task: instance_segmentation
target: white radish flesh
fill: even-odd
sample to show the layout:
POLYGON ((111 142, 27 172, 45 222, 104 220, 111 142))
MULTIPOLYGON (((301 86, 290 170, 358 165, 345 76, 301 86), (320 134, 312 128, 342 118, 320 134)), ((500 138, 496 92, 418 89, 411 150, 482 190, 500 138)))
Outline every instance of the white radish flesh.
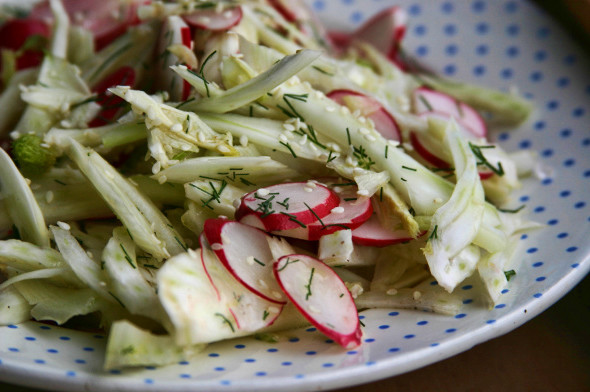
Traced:
POLYGON ((284 304, 286 299, 272 275, 272 267, 273 257, 267 239, 268 235, 260 230, 242 223, 225 219, 208 219, 205 223, 203 232, 211 248, 228 271, 246 288, 260 297, 277 304, 284 304))
POLYGON ((235 278, 232 274, 223 264, 212 249, 204 234, 199 237, 199 241, 201 248, 201 262, 208 278, 215 290, 219 301, 221 301, 225 304, 230 316, 224 322, 235 322, 235 328, 244 331, 254 331, 271 325, 281 313, 284 305, 269 301, 254 293, 235 278))
POLYGON ((226 31, 240 23, 243 14, 240 6, 230 8, 217 12, 216 8, 210 9, 202 9, 183 16, 184 20, 190 25, 197 28, 210 31, 226 31))
POLYGON ((349 90, 334 90, 327 94, 327 96, 338 103, 348 107, 352 110, 359 109, 361 115, 372 120, 377 131, 382 134, 385 138, 397 141, 401 141, 401 133, 398 125, 393 116, 375 99, 355 91, 349 90))
POLYGON ((458 101, 454 98, 444 93, 424 87, 419 87, 413 91, 413 100, 414 110, 417 114, 428 112, 436 112, 453 117, 469 131, 471 139, 478 138, 486 138, 487 134, 487 127, 481 115, 474 109, 465 103, 458 101))
POLYGON ((313 182, 294 182, 275 185, 257 190, 244 196, 235 214, 236 219, 240 220, 249 215, 256 215, 264 226, 265 231, 285 230, 304 226, 314 222, 328 215, 341 201, 336 193, 324 186, 313 182))
POLYGON ((408 241, 412 240, 412 238, 407 231, 401 228, 401 220, 399 223, 400 228, 396 230, 391 230, 384 227, 380 222, 377 216, 373 215, 370 219, 365 222, 360 226, 352 231, 352 240, 355 244, 367 246, 382 247, 408 241))
POLYGON ((299 254, 294 254, 281 257, 274 264, 274 272, 277 280, 282 288, 289 298, 306 318, 323 333, 345 348, 349 349, 360 345, 362 333, 356 307, 352 297, 344 283, 332 269, 322 262, 310 256, 299 254))

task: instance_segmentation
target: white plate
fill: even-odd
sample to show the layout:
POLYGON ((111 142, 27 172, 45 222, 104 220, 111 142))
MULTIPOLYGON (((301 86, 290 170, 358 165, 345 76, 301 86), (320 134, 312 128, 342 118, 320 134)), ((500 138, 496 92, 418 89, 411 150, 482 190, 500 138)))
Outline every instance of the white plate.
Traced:
MULTIPOLYGON (((532 118, 515 132, 495 134, 508 150, 529 149, 539 150, 541 162, 554 170, 544 181, 528 180, 515 197, 526 206, 533 219, 547 225, 545 229, 522 238, 522 267, 498 305, 490 311, 470 301, 472 291, 467 284, 458 289, 468 303, 461 315, 450 317, 409 310, 374 310, 363 312, 364 344, 354 351, 345 351, 313 329, 297 331, 288 334, 276 345, 245 338, 213 345, 190 361, 166 367, 107 373, 101 369, 105 342, 104 335, 79 332, 33 322, 0 328, 0 379, 8 382, 55 390, 130 391, 292 391, 328 389, 363 383, 409 371, 446 358, 517 327, 553 304, 585 276, 590 268, 590 137, 587 126, 590 115, 590 87, 588 58, 553 21, 526 1, 436 1, 398 0, 410 13, 409 28, 405 47, 407 52, 432 68, 446 75, 506 90, 515 86, 536 103, 537 109, 532 118)), ((327 23, 337 28, 351 28, 394 1, 383 0, 310 0, 311 4, 327 23)))

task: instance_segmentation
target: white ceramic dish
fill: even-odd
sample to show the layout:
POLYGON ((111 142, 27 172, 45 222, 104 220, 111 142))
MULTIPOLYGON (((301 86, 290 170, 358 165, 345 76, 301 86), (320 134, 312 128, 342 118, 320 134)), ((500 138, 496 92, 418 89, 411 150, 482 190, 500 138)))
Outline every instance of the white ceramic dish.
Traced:
MULTIPOLYGON (((526 1, 437 1, 396 0, 408 10, 410 18, 405 50, 429 67, 449 76, 506 90, 515 86, 535 103, 537 108, 531 119, 516 131, 495 133, 495 137, 510 151, 530 148, 539 152, 541 162, 552 170, 545 180, 528 180, 514 198, 526 205, 532 219, 547 225, 545 229, 522 237, 522 266, 496 308, 489 310, 471 300, 471 285, 467 282, 458 289, 466 303, 464 313, 453 317, 408 310, 372 310, 363 312, 364 344, 356 350, 345 351, 312 328, 286 334, 279 343, 267 343, 248 338, 214 344, 190 361, 160 368, 147 368, 118 372, 104 372, 102 366, 105 339, 103 335, 70 330, 33 322, 0 328, 0 379, 7 382, 60 391, 286 391, 323 390, 363 383, 409 371, 446 358, 513 329, 529 320, 554 303, 586 275, 590 267, 590 136, 587 127, 590 111, 589 59, 550 18, 526 1)), ((330 27, 349 30, 380 9, 395 3, 387 0, 311 0, 310 4, 330 27)))

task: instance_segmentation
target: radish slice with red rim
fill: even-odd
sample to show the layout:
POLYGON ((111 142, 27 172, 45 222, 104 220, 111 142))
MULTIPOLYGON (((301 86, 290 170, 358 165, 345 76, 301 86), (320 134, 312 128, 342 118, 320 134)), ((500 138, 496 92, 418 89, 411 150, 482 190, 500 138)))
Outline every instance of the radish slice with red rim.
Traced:
MULTIPOLYGON (((29 19, 10 19, 0 26, 0 48, 4 48, 16 51, 22 48, 26 41, 35 36, 49 38, 51 32, 49 26, 43 21, 39 19, 27 18, 29 19)), ((16 66, 18 70, 39 65, 43 58, 43 47, 35 47, 37 48, 25 50, 16 60, 16 66)), ((0 61, 0 69, 2 69, 2 65, 0 61)))
POLYGON ((350 349, 360 345, 362 334, 358 313, 352 297, 345 284, 333 270, 321 261, 310 256, 299 254, 294 254, 281 257, 274 264, 274 274, 282 289, 297 308, 309 321, 328 337, 345 348, 350 349))
POLYGON ((346 106, 352 110, 359 110, 362 115, 372 120, 377 131, 382 134, 385 138, 397 141, 401 141, 401 133, 398 125, 393 116, 375 99, 355 91, 354 90, 334 90, 327 94, 327 97, 342 105, 346 106))
POLYGON ((419 87, 413 91, 413 101, 414 109, 416 113, 436 112, 454 117, 459 122, 468 130, 472 138, 487 138, 487 127, 484 120, 478 112, 470 106, 464 103, 459 101, 447 94, 424 87, 419 87))
POLYGON ((340 201, 339 205, 333 209, 329 215, 305 226, 287 230, 272 231, 272 234, 288 237, 314 241, 319 240, 322 236, 330 234, 340 230, 351 229, 357 228, 370 218, 373 212, 373 208, 369 198, 357 198, 357 186, 348 186, 342 193, 338 194, 340 201))
MULTIPOLYGON (((103 0, 99 1, 89 0, 62 0, 65 10, 73 23, 86 29, 92 32, 95 39, 96 50, 100 50, 126 31, 128 27, 139 22, 136 14, 137 8, 143 1, 137 0, 126 1, 114 0, 103 0)), ((45 21, 50 24, 53 24, 53 15, 48 1, 43 1, 35 6, 31 11, 30 17, 37 18, 45 21)))
MULTIPOLYGON (((401 229, 393 230, 385 228, 381 223, 376 215, 372 215, 371 218, 352 231, 352 241, 356 244, 366 246, 383 247, 412 240, 412 238, 406 230, 401 227, 401 221, 398 220, 401 229)), ((393 216, 392 219, 396 219, 393 216)))
POLYGON ((168 91, 172 101, 183 101, 187 99, 190 93, 190 84, 177 74, 170 69, 170 66, 180 62, 176 56, 167 50, 172 45, 182 45, 190 49, 192 48, 192 40, 190 28, 180 16, 172 15, 166 18, 161 30, 157 49, 158 57, 157 55, 158 63, 156 67, 157 76, 156 81, 156 88, 162 90, 168 91))
POLYGON ((225 9, 218 13, 214 6, 212 9, 201 9, 187 15, 183 15, 183 19, 191 26, 197 28, 210 31, 223 31, 228 30, 240 23, 243 15, 241 6, 236 6, 234 7, 225 9))
POLYGON ((269 247, 266 233, 260 230, 242 223, 225 219, 208 219, 205 223, 203 232, 212 249, 225 267, 242 285, 255 294, 273 303, 282 304, 287 301, 273 277, 272 270, 273 257, 269 247))
POLYGON ((336 193, 324 186, 311 181, 309 182, 298 182, 278 184, 257 190, 248 194, 243 197, 235 215, 237 220, 249 215, 256 215, 264 226, 265 231, 284 230, 304 226, 324 217, 330 213, 332 209, 339 205, 340 199, 336 193))

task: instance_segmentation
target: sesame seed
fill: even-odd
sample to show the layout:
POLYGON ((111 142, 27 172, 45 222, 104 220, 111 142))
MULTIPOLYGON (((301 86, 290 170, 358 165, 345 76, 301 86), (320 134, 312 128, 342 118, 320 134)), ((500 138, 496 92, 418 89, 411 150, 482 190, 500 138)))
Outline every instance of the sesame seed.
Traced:
POLYGON ((64 222, 60 221, 58 221, 57 224, 61 229, 69 231, 71 227, 70 226, 70 225, 64 222))
POLYGON ((215 243, 211 245, 211 249, 214 250, 219 250, 223 249, 223 245, 219 243, 215 243))
POLYGON ((335 213, 340 214, 344 212, 344 208, 340 206, 336 206, 338 207, 334 207, 331 211, 333 213, 335 213))
POLYGON ((360 189, 357 191, 357 195, 362 196, 369 196, 370 192, 368 190, 364 189, 360 189))
POLYGON ((51 203, 53 201, 54 197, 54 193, 50 190, 45 193, 45 198, 47 203, 51 203))

